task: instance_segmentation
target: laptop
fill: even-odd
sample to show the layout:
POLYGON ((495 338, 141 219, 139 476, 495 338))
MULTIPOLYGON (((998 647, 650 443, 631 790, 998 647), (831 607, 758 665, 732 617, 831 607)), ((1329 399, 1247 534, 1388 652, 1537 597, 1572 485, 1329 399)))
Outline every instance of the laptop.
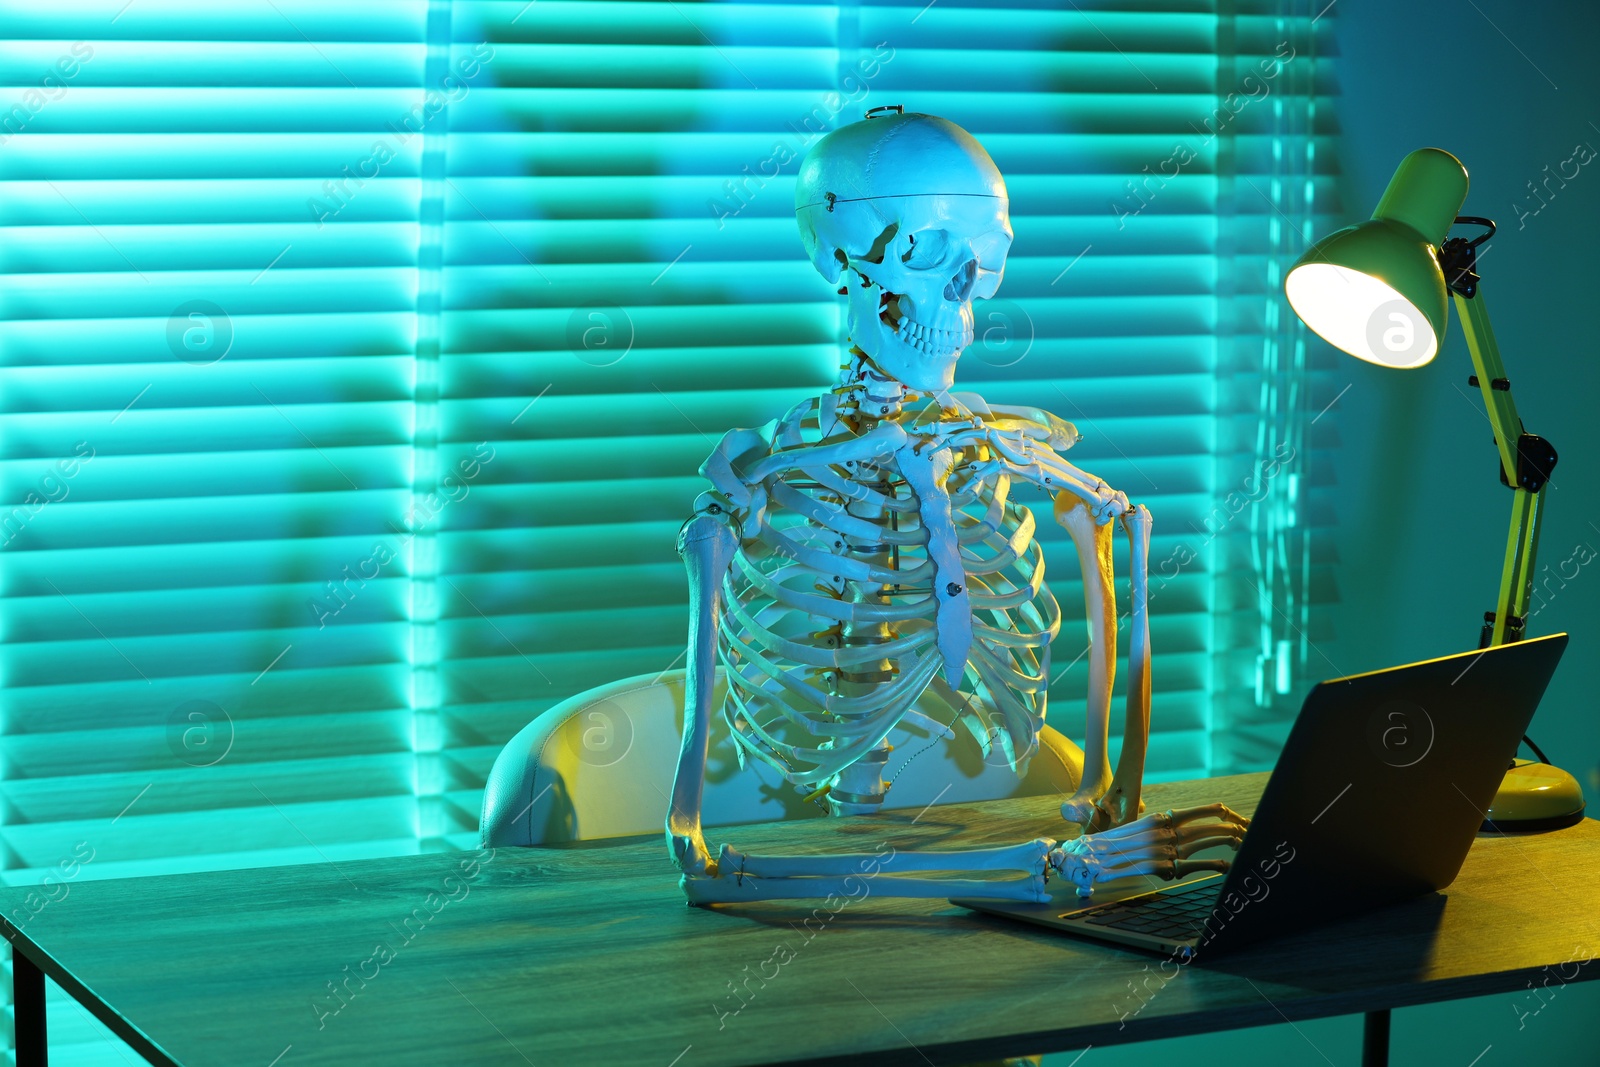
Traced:
MULTIPOLYGON (((1054 900, 1041 904, 956 897, 952 903, 974 910, 1183 959, 1198 960, 1441 890, 1454 881, 1567 643, 1563 633, 1320 683, 1310 690, 1229 869, 1165 884, 1156 878, 1109 883, 1083 902, 1070 881, 1053 879, 1054 900)), ((1198 856, 1230 856, 1225 846, 1198 856)))

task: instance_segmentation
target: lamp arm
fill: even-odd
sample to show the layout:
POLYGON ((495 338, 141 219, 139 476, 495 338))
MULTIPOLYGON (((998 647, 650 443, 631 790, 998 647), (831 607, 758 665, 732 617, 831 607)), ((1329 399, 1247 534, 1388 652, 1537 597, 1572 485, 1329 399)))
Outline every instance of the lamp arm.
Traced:
POLYGON ((1525 633, 1542 513, 1542 490, 1556 461, 1555 449, 1546 441, 1524 431, 1514 403, 1482 295, 1474 287, 1470 296, 1456 289, 1453 296, 1476 373, 1473 380, 1482 394, 1500 457, 1502 482, 1513 489, 1511 518, 1499 591, 1494 611, 1485 615, 1481 648, 1521 640, 1525 633))

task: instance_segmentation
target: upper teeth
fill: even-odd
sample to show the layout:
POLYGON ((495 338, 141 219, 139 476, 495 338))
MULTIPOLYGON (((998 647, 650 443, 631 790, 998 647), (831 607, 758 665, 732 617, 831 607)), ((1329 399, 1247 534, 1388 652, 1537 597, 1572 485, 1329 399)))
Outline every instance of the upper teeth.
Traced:
POLYGON ((965 324, 958 330, 945 330, 924 325, 903 317, 896 325, 895 334, 904 343, 919 350, 925 355, 940 354, 966 348, 973 341, 973 328, 965 324))

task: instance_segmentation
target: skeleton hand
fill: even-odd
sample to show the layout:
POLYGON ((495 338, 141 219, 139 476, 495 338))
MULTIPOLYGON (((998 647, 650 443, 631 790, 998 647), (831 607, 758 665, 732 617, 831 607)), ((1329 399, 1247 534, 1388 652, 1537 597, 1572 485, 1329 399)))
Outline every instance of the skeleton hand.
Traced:
POLYGON ((1096 485, 1093 496, 1097 503, 1091 505, 1091 512, 1099 523, 1106 524, 1114 518, 1120 518, 1132 509, 1127 497, 1122 491, 1113 489, 1102 482, 1096 485))
POLYGON ((1226 859, 1189 859, 1195 852, 1224 844, 1236 852, 1250 822, 1221 803, 1154 813, 1122 826, 1067 841, 1048 852, 1049 866, 1078 886, 1078 897, 1089 898, 1096 884, 1125 877, 1154 875, 1165 880, 1179 879, 1198 871, 1226 871, 1231 863, 1226 859))
POLYGON ((987 425, 983 430, 983 439, 1007 465, 1015 475, 1055 493, 1057 519, 1076 500, 1084 501, 1099 524, 1104 525, 1128 512, 1131 506, 1125 494, 1108 486, 1104 481, 1066 462, 1046 440, 1040 440, 1036 434, 1021 430, 1005 430, 987 425))
POLYGON ((1080 499, 1085 503, 1090 513, 1099 525, 1106 525, 1114 519, 1120 519, 1133 508, 1124 492, 1113 488, 1097 478, 1072 468, 1085 482, 1081 485, 1069 485, 1055 496, 1055 515, 1059 523, 1064 512, 1080 499), (1088 484, 1092 480, 1092 486, 1088 484))

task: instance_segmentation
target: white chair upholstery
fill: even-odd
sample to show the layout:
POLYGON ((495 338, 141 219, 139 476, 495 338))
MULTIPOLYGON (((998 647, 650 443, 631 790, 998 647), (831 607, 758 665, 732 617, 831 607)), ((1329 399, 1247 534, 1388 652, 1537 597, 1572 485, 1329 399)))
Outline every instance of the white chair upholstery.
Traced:
MULTIPOLYGON (((517 734, 497 757, 486 790, 479 829, 484 846, 534 845, 662 833, 680 745, 685 673, 679 670, 660 675, 641 675, 588 690, 552 707, 517 734)), ((902 722, 889 737, 894 748, 884 776, 894 782, 883 807, 895 809, 1043 794, 1071 795, 1081 778, 1082 752, 1071 740, 1046 726, 1026 776, 1019 781, 996 749, 986 761, 973 737, 958 726, 954 742, 942 742, 923 728, 902 722)), ((823 815, 821 805, 809 803, 770 766, 751 758, 742 770, 736 761, 721 714, 713 715, 702 821, 709 827, 823 815)), ((937 720, 950 721, 950 711, 931 690, 923 696, 919 709, 937 720)), ((720 702, 724 683, 719 670, 716 696, 720 702)))

